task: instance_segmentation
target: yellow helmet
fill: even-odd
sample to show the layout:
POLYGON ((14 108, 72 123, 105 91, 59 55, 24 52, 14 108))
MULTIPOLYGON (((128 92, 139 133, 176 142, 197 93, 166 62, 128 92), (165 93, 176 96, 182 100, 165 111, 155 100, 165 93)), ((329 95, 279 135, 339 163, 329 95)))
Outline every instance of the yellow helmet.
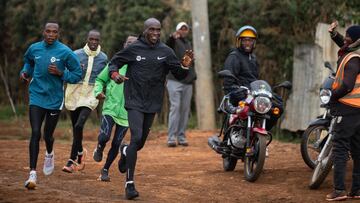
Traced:
POLYGON ((251 26, 247 25, 242 27, 241 27, 236 34, 236 38, 243 37, 257 38, 257 32, 255 28, 251 26))

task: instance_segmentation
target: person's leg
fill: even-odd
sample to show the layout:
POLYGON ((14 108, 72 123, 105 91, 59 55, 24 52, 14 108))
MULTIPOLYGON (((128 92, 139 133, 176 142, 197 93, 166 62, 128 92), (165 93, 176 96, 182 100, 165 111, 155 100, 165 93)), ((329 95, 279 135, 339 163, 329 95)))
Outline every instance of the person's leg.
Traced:
POLYGON ((167 83, 167 88, 169 96, 170 106, 168 124, 168 138, 167 142, 169 147, 173 147, 176 146, 176 138, 178 135, 180 116, 180 107, 181 95, 181 91, 180 86, 181 88, 181 83, 178 82, 173 80, 168 80, 167 83))
POLYGON ((128 110, 128 115, 129 125, 131 133, 131 137, 130 144, 126 150, 126 166, 127 170, 126 183, 125 190, 127 199, 133 199, 139 195, 135 188, 134 181, 134 173, 136 164, 137 156, 137 151, 141 149, 144 145, 155 115, 154 113, 148 114, 143 113, 135 110, 128 110))
POLYGON ((44 131, 44 138, 46 146, 46 151, 44 165, 43 171, 45 175, 49 175, 53 172, 54 168, 54 158, 53 145, 54 141, 53 134, 57 124, 60 114, 61 110, 47 110, 45 122, 44 131))
POLYGON ((32 131, 29 146, 30 166, 30 170, 36 170, 37 161, 39 152, 39 143, 41 136, 41 126, 46 114, 46 110, 40 107, 32 105, 30 105, 29 110, 29 118, 32 131))
POLYGON ((80 110, 79 115, 74 126, 73 125, 73 130, 74 138, 73 147, 71 155, 71 159, 75 160, 79 154, 79 156, 77 161, 80 165, 81 164, 83 151, 82 141, 83 139, 83 131, 85 124, 85 123, 90 115, 92 110, 90 108, 86 107, 79 107, 81 108, 77 108, 80 110))
POLYGON ((76 137, 75 132, 75 126, 80 114, 80 108, 78 108, 73 111, 70 111, 70 117, 72 125, 73 139, 72 145, 70 153, 69 161, 67 162, 66 166, 69 167, 76 161, 77 151, 77 141, 75 137, 76 137))
POLYGON ((182 91, 180 103, 180 116, 179 123, 178 136, 177 140, 180 145, 188 146, 188 143, 186 139, 185 133, 187 126, 189 118, 189 115, 191 107, 192 89, 193 89, 191 84, 183 84, 182 87, 182 91))
POLYGON ((109 140, 111 135, 112 128, 114 124, 114 121, 112 117, 108 115, 103 115, 101 121, 100 131, 98 137, 98 142, 97 146, 94 151, 93 158, 96 162, 100 162, 102 159, 103 153, 104 147, 105 149, 106 144, 109 140))
POLYGON ((357 125, 355 126, 359 126, 356 132, 351 139, 351 154, 353 162, 352 185, 350 195, 353 196, 360 196, 360 116, 357 116, 357 119, 353 122, 357 122, 357 125))
POLYGON ((120 125, 116 124, 115 134, 114 135, 111 146, 110 150, 109 150, 105 165, 104 164, 104 169, 110 170, 109 169, 110 167, 113 162, 118 154, 119 154, 119 148, 123 138, 124 137, 126 133, 128 128, 120 125))
POLYGON ((333 146, 332 152, 333 154, 334 166, 333 181, 334 187, 334 191, 325 198, 328 200, 341 200, 346 198, 345 176, 346 168, 346 163, 349 155, 350 145, 350 138, 354 133, 354 129, 351 125, 352 121, 351 122, 351 117, 348 116, 336 118, 334 129, 333 146))

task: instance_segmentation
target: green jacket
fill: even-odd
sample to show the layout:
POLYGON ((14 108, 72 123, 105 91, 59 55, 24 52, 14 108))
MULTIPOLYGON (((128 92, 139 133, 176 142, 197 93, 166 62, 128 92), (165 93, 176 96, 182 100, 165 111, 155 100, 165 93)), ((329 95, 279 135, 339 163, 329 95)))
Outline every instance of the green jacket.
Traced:
MULTIPOLYGON (((107 64, 106 66, 97 77, 95 81, 94 91, 95 97, 103 91, 104 87, 106 88, 105 93, 106 97, 103 106, 102 114, 111 116, 117 124, 128 127, 128 115, 126 110, 124 107, 125 103, 124 92, 124 87, 123 83, 117 84, 112 80, 110 79, 109 74, 109 69, 107 64)), ((126 75, 127 65, 124 65, 118 72, 122 75, 126 75)))

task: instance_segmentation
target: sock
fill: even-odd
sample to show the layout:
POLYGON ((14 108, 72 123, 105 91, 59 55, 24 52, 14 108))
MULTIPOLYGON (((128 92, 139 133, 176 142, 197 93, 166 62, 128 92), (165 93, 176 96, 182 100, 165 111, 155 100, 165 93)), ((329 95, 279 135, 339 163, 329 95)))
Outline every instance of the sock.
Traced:
POLYGON ((134 184, 134 181, 126 181, 125 186, 126 188, 128 184, 134 184))
POLYGON ((83 155, 83 150, 82 152, 78 152, 78 156, 77 161, 80 165, 81 163, 81 159, 83 155))
POLYGON ((122 151, 122 152, 126 157, 126 152, 127 146, 125 146, 122 151))

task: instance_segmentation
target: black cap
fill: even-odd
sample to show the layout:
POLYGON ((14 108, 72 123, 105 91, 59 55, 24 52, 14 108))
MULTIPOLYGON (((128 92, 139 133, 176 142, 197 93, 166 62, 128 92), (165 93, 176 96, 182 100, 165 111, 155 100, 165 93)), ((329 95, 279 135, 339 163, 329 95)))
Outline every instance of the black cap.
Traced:
POLYGON ((358 25, 354 25, 350 27, 349 27, 346 32, 352 40, 353 42, 357 41, 360 37, 360 26, 358 25))

